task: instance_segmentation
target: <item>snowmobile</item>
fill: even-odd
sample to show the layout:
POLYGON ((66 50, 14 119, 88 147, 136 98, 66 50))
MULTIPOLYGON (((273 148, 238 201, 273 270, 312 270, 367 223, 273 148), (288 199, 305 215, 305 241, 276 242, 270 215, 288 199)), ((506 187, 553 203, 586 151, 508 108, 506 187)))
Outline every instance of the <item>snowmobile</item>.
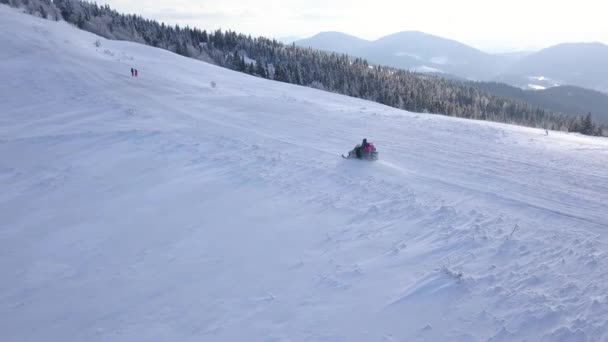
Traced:
POLYGON ((362 148, 362 144, 357 144, 354 149, 349 152, 347 156, 342 155, 343 158, 348 159, 355 159, 368 160, 373 161, 378 160, 378 152, 373 144, 374 143, 368 143, 368 148, 362 148))

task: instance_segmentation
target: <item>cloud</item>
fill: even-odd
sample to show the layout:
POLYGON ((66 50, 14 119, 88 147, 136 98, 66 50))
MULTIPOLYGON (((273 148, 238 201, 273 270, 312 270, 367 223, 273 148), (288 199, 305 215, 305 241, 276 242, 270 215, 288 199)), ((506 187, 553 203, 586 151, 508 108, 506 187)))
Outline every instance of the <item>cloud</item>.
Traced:
POLYGON ((215 22, 225 20, 232 20, 247 17, 251 17, 257 14, 253 11, 246 9, 238 11, 224 11, 220 10, 216 11, 194 10, 180 10, 173 8, 164 8, 157 10, 151 10, 143 12, 146 15, 156 18, 161 18, 161 20, 169 21, 173 22, 185 20, 189 21, 196 20, 211 20, 215 22))
POLYGON ((315 11, 316 12, 306 12, 302 13, 294 14, 289 17, 291 20, 300 21, 310 22, 323 21, 336 20, 340 18, 340 14, 328 13, 323 13, 315 11))

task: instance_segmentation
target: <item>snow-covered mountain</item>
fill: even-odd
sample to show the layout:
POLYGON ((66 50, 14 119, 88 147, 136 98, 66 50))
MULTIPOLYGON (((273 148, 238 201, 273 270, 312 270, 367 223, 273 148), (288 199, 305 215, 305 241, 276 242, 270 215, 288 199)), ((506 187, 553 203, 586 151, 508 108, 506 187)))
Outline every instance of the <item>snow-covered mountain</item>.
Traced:
POLYGON ((524 86, 534 79, 533 84, 547 80, 549 83, 540 84, 545 87, 555 85, 565 84, 594 89, 608 93, 608 46, 600 43, 571 43, 553 46, 522 58, 511 66, 501 75, 500 79, 513 84, 524 86))
POLYGON ((608 339, 608 149, 605 139, 484 122, 405 112, 362 100, 248 76, 143 45, 103 39, 60 22, 38 19, 0 5, 0 250, 0 330, 5 341, 507 341, 602 341, 608 339), (338 156, 366 136, 380 149, 380 161, 373 163, 344 160, 338 156), (130 68, 138 68, 139 78, 131 77, 130 68))
POLYGON ((416 31, 405 31, 386 36, 374 41, 369 41, 338 32, 324 32, 307 39, 296 41, 295 44, 316 49, 344 53, 368 59, 372 63, 416 71, 448 73, 464 78, 479 79, 487 79, 493 77, 499 72, 501 66, 509 59, 491 55, 456 41, 416 31))
POLYGON ((500 81, 523 88, 541 89, 564 85, 571 85, 608 92, 608 46, 600 43, 582 43, 560 44, 535 52, 524 52, 493 54, 486 53, 460 42, 416 31, 406 31, 389 35, 374 41, 368 41, 339 32, 325 32, 307 39, 296 41, 295 44, 327 51, 334 51, 368 59, 372 63, 421 72, 433 72, 450 74, 460 78, 484 81, 500 81))
POLYGON ((542 79, 534 78, 531 80, 530 89, 537 85, 538 89, 532 89, 526 90, 501 83, 488 82, 482 83, 470 83, 475 87, 504 98, 508 98, 526 102, 533 106, 541 108, 546 108, 555 112, 566 113, 571 113, 579 116, 585 113, 591 113, 592 117, 599 122, 608 123, 608 94, 589 89, 571 86, 541 86, 537 84, 544 84, 552 82, 545 78, 542 79))
POLYGON ((327 32, 322 32, 317 34, 312 37, 294 41, 294 44, 305 47, 309 47, 323 51, 345 53, 354 56, 359 56, 363 51, 371 42, 354 36, 339 32, 331 31, 327 32))

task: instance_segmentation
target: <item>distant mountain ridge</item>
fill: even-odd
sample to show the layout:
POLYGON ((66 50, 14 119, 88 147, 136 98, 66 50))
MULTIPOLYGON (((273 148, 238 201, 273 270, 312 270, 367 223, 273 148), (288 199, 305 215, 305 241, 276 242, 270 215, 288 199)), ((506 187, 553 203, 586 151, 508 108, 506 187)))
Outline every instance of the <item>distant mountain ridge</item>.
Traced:
POLYGON ((500 78, 510 83, 525 84, 527 78, 535 76, 542 76, 555 80, 559 83, 584 87, 608 92, 608 46, 600 43, 567 43, 550 47, 529 55, 512 64, 500 78))
POLYGON ((571 85, 593 89, 608 93, 608 45, 597 43, 570 43, 553 46, 536 52, 504 54, 490 54, 457 41, 417 31, 405 31, 386 36, 374 41, 369 41, 339 32, 323 32, 312 37, 294 42, 297 45, 327 51, 333 51, 367 59, 370 63, 390 66, 414 71, 425 72, 445 73, 469 80, 486 81, 499 81, 524 88, 531 87, 538 89, 558 85, 571 85), (537 84, 533 78, 553 80, 548 83, 537 84))
POLYGON ((310 38, 294 42, 296 45, 315 48, 320 50, 337 52, 365 58, 373 63, 411 70, 450 73, 460 77, 472 79, 483 79, 488 75, 493 75, 498 71, 494 69, 494 59, 491 55, 456 41, 416 31, 405 31, 386 36, 374 41, 367 41, 353 36, 338 32, 326 32, 320 33, 310 38))
POLYGON ((532 105, 558 112, 565 113, 578 113, 579 115, 591 113, 593 118, 600 122, 608 123, 608 95, 594 90, 573 86, 560 86, 549 88, 542 90, 524 90, 504 83, 490 82, 471 82, 471 86, 497 96, 526 102, 532 105))
POLYGON ((467 78, 484 79, 486 75, 490 75, 496 73, 492 56, 481 51, 456 41, 443 38, 417 31, 406 31, 390 35, 379 39, 371 43, 363 53, 371 60, 378 61, 391 66, 408 69, 417 68, 425 68, 440 70, 441 72, 453 74, 467 78))
MULTIPOLYGON (((323 32, 314 36, 314 43, 311 47, 319 50, 343 53, 351 55, 355 55, 358 53, 371 42, 354 36, 339 32, 332 31, 328 32, 323 32)), ((297 45, 303 45, 299 43, 305 40, 298 40, 294 42, 297 45)))

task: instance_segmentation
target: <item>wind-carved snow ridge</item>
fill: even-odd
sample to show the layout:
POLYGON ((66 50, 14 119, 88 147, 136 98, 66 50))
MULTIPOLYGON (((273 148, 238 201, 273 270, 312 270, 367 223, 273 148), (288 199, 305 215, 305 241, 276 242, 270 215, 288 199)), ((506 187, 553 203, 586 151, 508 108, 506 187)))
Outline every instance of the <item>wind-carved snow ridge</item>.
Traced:
POLYGON ((0 284, 0 330, 6 341, 379 341, 603 341, 608 339, 608 172, 608 142, 604 139, 497 124, 410 113, 317 90, 263 80, 137 44, 105 40, 62 23, 42 20, 0 5, 0 95, 0 270, 5 276, 0 284), (381 159, 372 163, 339 158, 363 138, 375 142, 381 159), (139 78, 130 77, 130 67, 139 69, 139 78))

